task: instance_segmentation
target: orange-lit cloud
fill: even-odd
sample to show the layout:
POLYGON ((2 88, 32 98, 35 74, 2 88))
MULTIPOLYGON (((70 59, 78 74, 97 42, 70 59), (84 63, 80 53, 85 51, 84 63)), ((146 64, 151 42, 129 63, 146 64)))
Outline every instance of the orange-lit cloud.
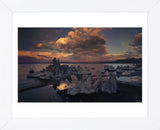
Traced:
POLYGON ((44 44, 41 43, 37 44, 37 47, 42 47, 43 45, 44 44))
POLYGON ((102 28, 79 28, 79 30, 84 32, 88 35, 90 36, 94 36, 101 35, 99 33, 104 29, 102 28))
POLYGON ((42 55, 48 57, 52 57, 53 54, 50 52, 40 52, 26 51, 18 51, 18 56, 26 56, 33 57, 37 59, 41 59, 40 55, 42 55))
POLYGON ((69 53, 71 54, 59 53, 54 54, 50 52, 40 52, 26 51, 18 51, 18 56, 24 56, 33 57, 37 59, 41 59, 50 60, 55 57, 58 58, 63 59, 73 54, 69 53))
POLYGON ((94 57, 99 57, 104 55, 108 53, 106 43, 107 40, 101 35, 100 34, 103 28, 74 28, 73 27, 74 31, 71 31, 67 33, 69 34, 64 37, 59 38, 56 42, 56 47, 60 48, 62 50, 66 53, 72 53, 74 54, 70 57, 73 61, 73 59, 83 59, 82 57, 86 55, 94 57))
POLYGON ((70 37, 73 38, 75 37, 75 32, 74 31, 70 31, 69 33, 68 31, 68 36, 72 36, 70 37))
POLYGON ((48 45, 44 43, 40 43, 36 44, 33 44, 33 48, 38 49, 43 49, 52 50, 53 49, 52 46, 48 45))
POLYGON ((54 41, 50 41, 47 43, 52 44, 54 43, 54 41))
POLYGON ((142 38, 142 33, 139 33, 135 35, 135 40, 138 40, 142 38))
POLYGON ((68 37, 63 37, 65 38, 59 38, 56 42, 57 45, 63 44, 63 45, 67 44, 72 40, 68 37))
POLYGON ((62 52, 60 48, 59 48, 55 45, 55 41, 48 41, 50 42, 46 41, 42 41, 41 43, 33 43, 32 46, 33 44, 32 49, 41 50, 45 51, 43 50, 48 51, 52 51, 52 53, 55 52, 53 53, 62 52))

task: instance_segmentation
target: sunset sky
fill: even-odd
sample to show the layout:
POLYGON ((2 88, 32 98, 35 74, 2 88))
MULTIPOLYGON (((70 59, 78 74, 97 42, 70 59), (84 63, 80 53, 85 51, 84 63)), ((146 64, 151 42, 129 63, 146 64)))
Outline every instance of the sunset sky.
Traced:
POLYGON ((112 61, 120 59, 135 58, 142 58, 142 28, 18 28, 18 56, 19 62, 48 62, 55 57, 60 59, 60 61, 76 62, 103 61, 112 61))

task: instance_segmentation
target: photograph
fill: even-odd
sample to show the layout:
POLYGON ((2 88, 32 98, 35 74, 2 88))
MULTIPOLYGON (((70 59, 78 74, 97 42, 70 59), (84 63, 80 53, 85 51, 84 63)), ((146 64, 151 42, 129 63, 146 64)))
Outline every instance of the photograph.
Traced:
POLYGON ((81 103, 83 102, 110 103, 114 102, 123 103, 137 102, 142 103, 142 69, 142 33, 143 27, 18 27, 18 66, 18 103, 37 102, 77 102, 81 103))

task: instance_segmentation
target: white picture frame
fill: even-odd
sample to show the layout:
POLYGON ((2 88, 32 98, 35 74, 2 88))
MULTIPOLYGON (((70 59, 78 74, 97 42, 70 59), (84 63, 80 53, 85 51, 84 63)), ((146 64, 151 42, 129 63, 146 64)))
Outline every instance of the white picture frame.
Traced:
POLYGON ((68 129, 87 129, 85 130, 91 129, 96 130, 100 129, 104 130, 108 128, 112 130, 123 129, 123 130, 134 129, 140 130, 144 129, 153 130, 160 130, 160 125, 159 123, 160 119, 160 115, 159 110, 160 106, 158 102, 159 97, 158 78, 159 70, 157 70, 160 64, 159 60, 157 60, 158 56, 158 47, 157 43, 159 39, 158 34, 158 30, 160 27, 159 23, 160 21, 158 18, 160 10, 160 4, 159 0, 136 1, 132 1, 128 2, 124 0, 118 1, 115 0, 107 2, 108 1, 99 1, 98 5, 97 2, 93 1, 76 2, 71 0, 71 4, 69 6, 68 1, 57 1, 55 2, 50 0, 44 1, 41 0, 37 1, 30 0, 26 1, 14 0, 0 0, 0 15, 1 19, 0 24, 0 33, 2 37, 0 39, 1 46, 0 51, 1 63, 0 65, 1 77, 0 106, 0 128, 3 130, 10 130, 17 129, 15 130, 36 129, 55 129, 59 130, 68 129), (144 118, 34 118, 13 118, 13 104, 12 100, 13 96, 12 92, 13 90, 13 84, 12 69, 13 61, 12 57, 13 53, 12 49, 13 47, 13 30, 13 14, 16 12, 34 12, 36 11, 41 12, 64 12, 69 11, 80 12, 78 11, 87 12, 85 11, 100 12, 98 11, 106 12, 110 11, 111 12, 146 12, 148 15, 148 54, 149 52, 148 61, 148 82, 148 101, 148 117, 144 118), (92 6, 88 6, 92 3, 92 6), (54 7, 52 5, 58 5, 54 7), (57 6, 61 4, 63 6, 57 6))

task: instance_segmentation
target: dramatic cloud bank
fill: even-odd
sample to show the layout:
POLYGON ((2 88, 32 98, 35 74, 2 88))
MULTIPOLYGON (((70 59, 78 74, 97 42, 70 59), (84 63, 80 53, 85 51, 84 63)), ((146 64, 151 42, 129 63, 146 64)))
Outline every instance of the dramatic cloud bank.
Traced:
POLYGON ((101 35, 99 34, 102 30, 102 28, 74 28, 74 31, 72 31, 68 32, 68 35, 62 38, 59 38, 56 42, 56 47, 57 47, 64 51, 62 52, 68 53, 72 53, 73 55, 69 57, 72 59, 78 59, 76 58, 82 59, 86 58, 87 55, 87 58, 91 58, 91 57, 95 58, 97 57, 106 55, 108 53, 106 43, 107 40, 101 35))
MULTIPOLYGON (((133 35, 129 38, 130 42, 130 43, 126 45, 126 49, 128 45, 128 49, 120 51, 116 54, 115 54, 111 52, 115 50, 109 51, 108 50, 108 37, 106 33, 106 30, 111 32, 113 28, 71 28, 68 30, 64 28, 64 30, 57 30, 56 29, 54 37, 56 34, 56 40, 53 40, 49 39, 49 40, 45 39, 33 42, 31 48, 28 50, 19 50, 18 52, 18 56, 22 59, 27 59, 27 58, 31 61, 35 60, 33 59, 37 59, 40 61, 49 61, 54 57, 58 58, 62 61, 69 61, 73 62, 86 61, 112 61, 121 59, 132 58, 141 58, 142 56, 142 33, 135 33, 134 32, 135 36, 133 35)), ((115 30, 118 31, 113 33, 110 36, 112 39, 117 38, 117 40, 120 35, 120 34, 119 30, 115 30)), ((116 49, 115 44, 120 44, 121 40, 114 41, 116 41, 113 46, 110 43, 110 46, 114 47, 115 47, 116 49)), ((128 36, 126 32, 125 35, 120 37, 124 38, 128 36)))

